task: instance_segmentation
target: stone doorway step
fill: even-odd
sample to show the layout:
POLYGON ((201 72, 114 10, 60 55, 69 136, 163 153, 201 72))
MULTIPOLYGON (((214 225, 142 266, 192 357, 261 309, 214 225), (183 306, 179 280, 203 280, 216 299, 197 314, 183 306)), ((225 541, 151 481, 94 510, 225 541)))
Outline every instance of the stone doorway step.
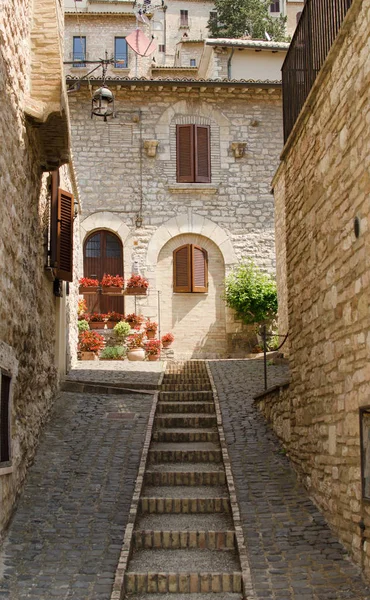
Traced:
POLYGON ((204 361, 169 363, 163 378, 154 417, 151 441, 147 445, 147 454, 141 493, 137 495, 136 517, 132 527, 129 545, 127 539, 121 568, 121 587, 118 593, 117 580, 111 599, 144 600, 206 600, 219 598, 223 600, 252 599, 249 570, 241 532, 240 520, 221 423, 220 413, 207 366, 204 361))

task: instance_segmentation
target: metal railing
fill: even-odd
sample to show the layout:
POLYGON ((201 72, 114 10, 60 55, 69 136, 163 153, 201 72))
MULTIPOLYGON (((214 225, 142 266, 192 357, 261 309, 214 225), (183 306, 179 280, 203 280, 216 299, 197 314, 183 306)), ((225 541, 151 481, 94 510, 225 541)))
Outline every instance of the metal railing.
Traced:
POLYGON ((305 4, 284 63, 282 69, 283 105, 284 131, 284 141, 286 141, 296 121, 306 99, 337 35, 348 10, 352 4, 352 0, 306 0, 305 4))
POLYGON ((268 389, 267 372, 267 352, 272 350, 268 345, 268 338, 283 338, 282 342, 278 344, 278 346, 273 348, 274 352, 280 350, 287 340, 288 338, 288 333, 284 335, 280 335, 277 333, 272 332, 268 332, 266 325, 263 325, 260 331, 260 336, 261 334, 263 342, 264 364, 264 389, 266 390, 268 389))

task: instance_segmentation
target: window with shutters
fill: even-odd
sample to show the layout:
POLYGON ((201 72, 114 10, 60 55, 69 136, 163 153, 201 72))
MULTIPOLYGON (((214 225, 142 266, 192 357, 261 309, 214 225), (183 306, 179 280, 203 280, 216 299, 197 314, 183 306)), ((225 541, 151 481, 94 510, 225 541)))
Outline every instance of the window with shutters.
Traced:
POLYGON ((69 192, 59 187, 59 171, 54 171, 51 176, 51 216, 50 239, 50 266, 54 269, 55 277, 61 280, 73 282, 73 233, 74 211, 74 196, 69 192))
POLYGON ((204 293, 208 291, 208 256, 207 251, 195 244, 186 244, 176 249, 173 253, 173 286, 174 292, 187 293, 204 293))
POLYGON ((11 458, 11 446, 10 423, 10 401, 11 381, 11 377, 7 372, 0 371, 0 466, 5 466, 5 464, 10 462, 11 458))
POLYGON ((180 27, 189 27, 188 10, 180 10, 180 27))
POLYGON ((207 125, 192 125, 176 125, 176 144, 177 166, 177 182, 182 183, 211 183, 210 142, 210 127, 207 125))

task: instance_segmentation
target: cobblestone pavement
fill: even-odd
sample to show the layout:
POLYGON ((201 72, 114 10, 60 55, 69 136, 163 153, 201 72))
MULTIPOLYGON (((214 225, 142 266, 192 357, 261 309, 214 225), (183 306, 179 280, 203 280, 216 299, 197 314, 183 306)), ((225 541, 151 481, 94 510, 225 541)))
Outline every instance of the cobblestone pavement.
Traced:
POLYGON ((43 435, 34 465, 30 469, 24 491, 3 548, 0 570, 4 574, 0 581, 0 598, 10 600, 105 600, 109 598, 120 551, 141 453, 148 416, 153 399, 153 395, 131 394, 112 396, 103 396, 63 393, 56 403, 54 414, 43 435), (116 413, 123 413, 123 418, 116 413))
MULTIPOLYGON (((363 582, 357 568, 351 563, 342 547, 334 537, 320 513, 311 501, 303 487, 299 484, 287 458, 282 453, 278 440, 252 402, 254 395, 263 391, 263 362, 259 360, 235 360, 231 361, 209 361, 218 392, 223 416, 223 424, 234 476, 248 550, 252 576, 258 600, 271 600, 370 600, 370 590, 363 582)), ((268 366, 269 387, 287 378, 286 366, 268 366)))
POLYGON ((75 367, 68 373, 67 380, 71 381, 92 382, 97 382, 103 384, 123 384, 128 387, 156 387, 158 384, 160 376, 164 368, 164 361, 142 362, 131 362, 127 360, 123 361, 102 361, 79 361, 75 367))

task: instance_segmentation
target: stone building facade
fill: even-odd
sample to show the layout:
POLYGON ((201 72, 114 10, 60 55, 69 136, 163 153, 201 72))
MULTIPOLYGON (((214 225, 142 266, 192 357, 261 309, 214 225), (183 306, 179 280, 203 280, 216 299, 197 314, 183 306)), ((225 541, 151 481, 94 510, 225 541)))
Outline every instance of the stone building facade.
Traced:
POLYGON ((369 217, 370 170, 369 73, 368 43, 370 31, 370 2, 354 0, 285 146, 281 163, 274 180, 276 212, 280 215, 276 230, 280 316, 283 330, 289 329, 291 380, 289 387, 260 401, 261 407, 282 439, 292 460, 311 495, 369 578, 370 576, 369 418, 370 361, 369 262, 370 250, 369 217))
MULTIPOLYGON (((66 326, 76 319, 76 287, 70 283, 70 296, 66 299, 66 284, 56 285, 54 274, 48 255, 50 231, 50 172, 60 168, 60 186, 78 201, 78 191, 73 166, 65 163, 70 159, 69 146, 70 136, 61 47, 63 32, 63 10, 59 1, 8 0, 2 6, 0 36, 0 131, 2 143, 0 149, 0 195, 2 210, 0 225, 0 396, 0 537, 6 527, 35 451, 43 424, 49 412, 59 379, 76 356, 75 344, 76 332, 72 326, 69 334, 73 339, 71 350, 67 350, 66 326), (54 293, 63 290, 63 297, 57 297, 54 293)), ((78 218, 75 230, 75 251, 78 256, 78 218)))

